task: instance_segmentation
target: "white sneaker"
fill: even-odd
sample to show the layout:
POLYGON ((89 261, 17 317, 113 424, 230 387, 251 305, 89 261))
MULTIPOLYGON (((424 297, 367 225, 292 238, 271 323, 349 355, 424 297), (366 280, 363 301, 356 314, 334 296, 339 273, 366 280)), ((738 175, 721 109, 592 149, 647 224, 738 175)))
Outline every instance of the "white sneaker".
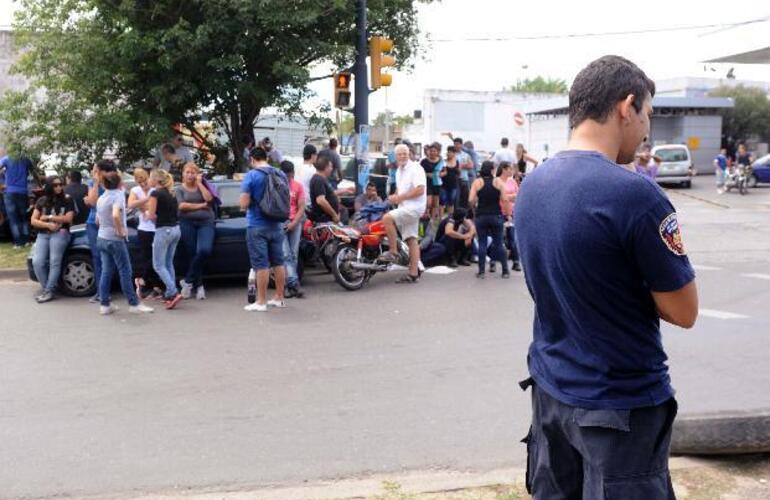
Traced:
POLYGON ((244 310, 248 312, 263 312, 267 311, 267 304, 260 304, 256 302, 255 303, 249 304, 245 306, 244 305, 244 310))
POLYGON ((181 280, 180 281, 181 294, 183 298, 184 299, 188 299, 191 297, 192 293, 192 284, 188 283, 183 279, 181 280))
POLYGON ((99 311, 100 315, 108 315, 113 313, 119 310, 118 306, 112 305, 108 305, 110 306, 100 306, 100 307, 99 311))
POLYGON ((203 286, 204 285, 200 285, 197 290, 196 295, 196 299, 199 300, 205 300, 206 298, 205 290, 203 286))
POLYGON ((268 306, 272 306, 278 308, 285 308, 286 306, 285 302, 282 300, 270 299, 267 303, 268 306))
POLYGON ((154 308, 144 305, 143 303, 139 303, 138 305, 129 307, 129 312, 132 313, 150 313, 154 312, 154 308))

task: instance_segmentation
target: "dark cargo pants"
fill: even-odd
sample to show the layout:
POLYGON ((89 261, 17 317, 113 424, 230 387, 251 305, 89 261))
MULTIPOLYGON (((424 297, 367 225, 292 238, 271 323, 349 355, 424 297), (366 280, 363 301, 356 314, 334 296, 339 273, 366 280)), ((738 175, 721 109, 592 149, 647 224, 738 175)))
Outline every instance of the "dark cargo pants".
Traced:
POLYGON ((532 385, 532 422, 529 434, 523 441, 527 444, 527 463, 526 486, 534 500, 675 500, 668 467, 668 463, 672 424, 677 413, 677 403, 673 398, 657 406, 625 410, 589 410, 565 405, 551 396, 528 380, 521 383, 523 390, 532 385))

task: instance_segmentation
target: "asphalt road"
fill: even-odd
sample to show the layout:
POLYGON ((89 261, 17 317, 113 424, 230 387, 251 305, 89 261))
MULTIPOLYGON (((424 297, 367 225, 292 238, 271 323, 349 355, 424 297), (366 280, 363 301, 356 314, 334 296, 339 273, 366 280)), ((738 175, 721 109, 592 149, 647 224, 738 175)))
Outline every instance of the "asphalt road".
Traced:
MULTIPOLYGON (((209 488, 234 489, 418 469, 482 470, 523 464, 524 450, 518 440, 525 435, 529 416, 528 396, 515 383, 526 376, 525 355, 531 334, 532 306, 522 278, 474 280, 470 269, 447 275, 427 275, 419 285, 395 285, 392 275, 377 276, 364 291, 344 292, 329 275, 315 273, 308 276, 308 299, 291 301, 288 309, 261 314, 242 312, 246 287, 230 283, 209 287, 206 302, 186 301, 176 310, 135 318, 123 310, 110 317, 98 317, 96 308, 82 300, 64 299, 40 306, 31 300, 37 288, 29 283, 0 283, 0 498, 125 494, 209 488)), ((670 196, 680 211, 685 243, 697 269, 703 312, 691 332, 667 326, 664 333, 681 413, 770 407, 770 342, 770 188, 755 190, 743 198, 736 194, 715 195, 711 178, 698 178, 693 190, 672 190, 670 196)))

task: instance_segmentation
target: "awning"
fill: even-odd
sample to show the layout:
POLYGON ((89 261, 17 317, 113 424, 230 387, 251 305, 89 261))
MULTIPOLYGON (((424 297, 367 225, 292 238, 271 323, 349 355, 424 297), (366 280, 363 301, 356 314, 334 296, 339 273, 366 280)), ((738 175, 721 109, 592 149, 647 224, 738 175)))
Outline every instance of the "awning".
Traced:
POLYGON ((736 54, 703 61, 709 63, 724 63, 747 64, 770 64, 770 46, 764 48, 736 54))

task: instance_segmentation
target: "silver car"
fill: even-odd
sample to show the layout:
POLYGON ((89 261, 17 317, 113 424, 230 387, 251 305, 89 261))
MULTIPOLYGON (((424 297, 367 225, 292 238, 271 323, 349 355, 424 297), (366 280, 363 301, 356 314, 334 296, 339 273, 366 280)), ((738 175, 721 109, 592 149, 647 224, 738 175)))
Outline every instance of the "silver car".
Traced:
POLYGON ((681 145, 662 145, 656 146, 652 149, 652 155, 660 160, 657 173, 656 180, 659 184, 677 183, 686 188, 690 188, 694 171, 691 154, 687 146, 681 145))

